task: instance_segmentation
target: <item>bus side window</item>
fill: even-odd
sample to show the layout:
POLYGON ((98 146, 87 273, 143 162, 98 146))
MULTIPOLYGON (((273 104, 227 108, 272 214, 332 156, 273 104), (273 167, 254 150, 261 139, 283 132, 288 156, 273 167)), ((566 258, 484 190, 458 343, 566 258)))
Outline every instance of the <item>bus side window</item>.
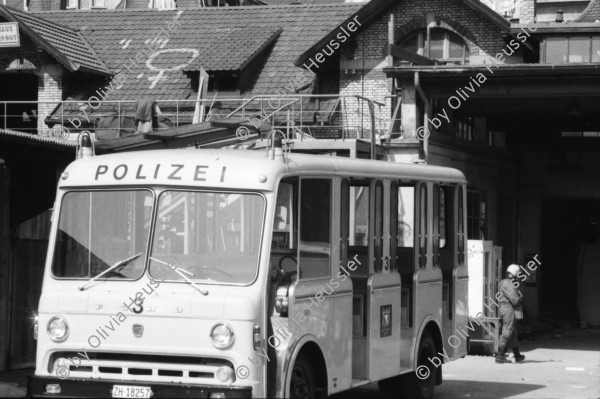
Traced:
POLYGON ((340 217, 341 227, 340 231, 341 235, 340 240, 340 264, 345 266, 348 262, 349 239, 350 225, 350 205, 349 201, 350 193, 350 185, 348 179, 343 179, 341 183, 341 204, 340 208, 341 218, 340 217))
POLYGON ((459 265, 465 265, 465 237, 466 235, 464 219, 464 196, 463 192, 464 190, 464 186, 457 186, 458 192, 458 261, 459 265))
POLYGON ((397 226, 396 231, 396 248, 394 260, 395 267, 399 272, 401 276, 402 291, 401 304, 401 322, 402 328, 407 328, 412 327, 414 318, 412 302, 413 286, 413 276, 415 268, 415 240, 414 231, 416 219, 415 210, 415 185, 398 185, 394 182, 392 186, 393 197, 395 197, 391 202, 392 206, 397 210, 395 219, 397 226))
POLYGON ((384 211, 383 182, 379 180, 375 185, 375 218, 374 241, 374 272, 377 273, 381 272, 383 267, 383 258, 382 254, 383 248, 383 213, 384 211))
POLYGON ((369 225, 369 189, 368 185, 354 185, 350 187, 350 202, 355 205, 350 207, 350 246, 364 247, 368 247, 369 225))
POLYGON ((440 259, 440 228, 441 212, 440 214, 441 192, 440 194, 441 189, 439 184, 434 184, 433 189, 433 230, 432 234, 433 256, 433 267, 439 267, 440 259))
POLYGON ((296 182, 290 181, 282 181, 279 186, 276 205, 275 214, 273 225, 273 233, 271 245, 272 249, 295 249, 296 227, 294 201, 296 189, 296 182))
POLYGON ((427 195, 427 186, 425 183, 421 183, 419 190, 419 229, 418 233, 419 241, 419 264, 420 268, 425 268, 427 263, 427 195))
POLYGON ((394 271, 397 270, 397 249, 398 245, 399 213, 395 210, 398 210, 399 196, 398 183, 392 180, 390 188, 390 234, 390 271, 394 271))
POLYGON ((405 248, 414 248, 414 235, 415 213, 415 191, 414 186, 402 186, 398 188, 398 247, 405 248))
POLYGON ((330 179, 302 179, 300 187, 300 228, 299 257, 298 261, 299 269, 299 278, 303 279, 330 276, 332 215, 332 183, 330 179))

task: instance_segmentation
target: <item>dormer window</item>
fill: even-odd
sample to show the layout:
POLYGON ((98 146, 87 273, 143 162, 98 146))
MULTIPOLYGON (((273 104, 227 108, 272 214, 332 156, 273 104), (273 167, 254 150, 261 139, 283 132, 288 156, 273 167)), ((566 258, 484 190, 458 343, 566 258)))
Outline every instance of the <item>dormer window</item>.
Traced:
POLYGON ((468 63, 469 53, 468 47, 462 37, 455 33, 446 29, 440 28, 433 28, 428 31, 424 29, 416 32, 410 35, 400 42, 400 47, 405 50, 446 63, 463 64, 468 63), (429 38, 426 36, 429 32, 429 38))

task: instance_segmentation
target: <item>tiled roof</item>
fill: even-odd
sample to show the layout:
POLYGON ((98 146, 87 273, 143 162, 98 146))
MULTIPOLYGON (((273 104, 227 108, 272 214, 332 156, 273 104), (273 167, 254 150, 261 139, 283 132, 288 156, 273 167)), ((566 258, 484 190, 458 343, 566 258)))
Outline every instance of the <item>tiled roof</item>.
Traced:
MULTIPOLYGON (((372 22, 380 19, 382 15, 386 13, 389 7, 398 2, 398 0, 372 0, 367 3, 362 3, 357 11, 355 16, 360 25, 357 30, 359 32, 369 26, 372 22)), ((505 32, 510 32, 510 23, 486 5, 477 0, 459 0, 463 3, 489 20, 505 32)), ((329 43, 336 38, 337 34, 343 33, 347 35, 348 33, 342 30, 340 26, 336 26, 335 29, 320 37, 315 40, 312 46, 299 56, 295 61, 295 65, 301 65, 314 55, 325 47, 329 43)), ((354 18, 350 17, 338 24, 345 26, 354 18)))
POLYGON ((341 3, 345 3, 345 0, 318 0, 314 1, 296 0, 263 0, 269 5, 280 5, 301 4, 305 3, 310 4, 310 3, 314 4, 316 3, 320 4, 341 3))
POLYGON ((0 129, 0 141, 14 141, 23 142, 40 143, 51 147, 62 148, 66 148, 70 149, 76 147, 76 141, 69 141, 53 137, 48 137, 36 134, 32 134, 20 132, 15 131, 11 130, 0 129))
POLYGON ((600 20, 600 1, 596 0, 592 0, 585 10, 582 13, 574 22, 587 22, 594 23, 598 20, 600 20))
POLYGON ((273 44, 282 31, 282 29, 271 26, 257 28, 237 27, 226 28, 222 29, 222 35, 218 37, 213 37, 211 41, 204 41, 200 42, 200 56, 188 66, 183 68, 184 71, 199 71, 202 66, 205 70, 216 71, 220 70, 227 71, 237 71, 242 69, 258 54, 267 47, 273 44))
MULTIPOLYGON (((122 0, 117 8, 138 9, 148 9, 149 0, 122 0)), ((198 8, 203 7, 203 0, 177 0, 177 9, 194 8, 198 8)), ((244 5, 252 5, 257 1, 253 0, 244 0, 244 5)), ((288 4, 292 2, 298 0, 290 0, 289 2, 280 4, 288 4)), ((334 2, 334 1, 323 0, 319 0, 322 2, 334 2)), ((204 0, 204 3, 211 3, 211 0, 204 0)), ((342 2, 345 0, 337 0, 336 2, 342 2)))
POLYGON ((65 66, 69 69, 74 71, 80 68, 89 71, 108 75, 110 72, 102 61, 97 56, 93 49, 79 33, 73 30, 49 21, 43 19, 26 12, 10 9, 0 6, 0 14, 11 20, 15 20, 21 24, 21 30, 29 28, 43 40, 39 41, 35 36, 31 38, 48 51, 53 56, 58 56, 59 61, 67 61, 65 66), (44 45, 49 44, 49 48, 44 45))
POLYGON ((23 5, 23 1, 25 0, 8 0, 6 3, 7 6, 18 10, 22 10, 24 9, 23 5))
MULTIPOLYGON (((283 29, 268 57, 249 88, 252 93, 273 93, 289 84, 304 69, 294 66, 293 60, 358 10, 363 4, 320 4, 316 5, 274 6, 212 7, 177 10, 157 10, 151 9, 42 12, 33 14, 80 31, 112 72, 124 71, 126 79, 122 87, 109 94, 110 99, 118 100, 135 99, 142 95, 149 95, 159 99, 187 98, 191 95, 190 78, 181 70, 202 56, 203 43, 213 43, 227 35, 227 29, 234 27, 244 27, 250 35, 264 37, 264 32, 279 28, 283 29)), ((231 44, 229 51, 243 51, 244 40, 231 44)))

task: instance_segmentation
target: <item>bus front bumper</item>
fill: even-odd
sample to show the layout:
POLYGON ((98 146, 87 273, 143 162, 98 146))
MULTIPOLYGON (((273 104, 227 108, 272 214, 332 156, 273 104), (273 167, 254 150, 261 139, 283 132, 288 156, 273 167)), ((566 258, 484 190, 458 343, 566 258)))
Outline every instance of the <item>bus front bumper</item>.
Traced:
POLYGON ((152 391, 152 398, 252 398, 252 387, 246 387, 216 386, 204 385, 189 385, 111 380, 79 379, 60 379, 51 377, 31 376, 28 381, 27 397, 72 397, 76 398, 83 397, 89 397, 108 398, 112 397, 113 389, 113 385, 123 385, 133 387, 150 387, 152 391), (60 386, 60 393, 46 393, 47 386, 51 384, 60 386))

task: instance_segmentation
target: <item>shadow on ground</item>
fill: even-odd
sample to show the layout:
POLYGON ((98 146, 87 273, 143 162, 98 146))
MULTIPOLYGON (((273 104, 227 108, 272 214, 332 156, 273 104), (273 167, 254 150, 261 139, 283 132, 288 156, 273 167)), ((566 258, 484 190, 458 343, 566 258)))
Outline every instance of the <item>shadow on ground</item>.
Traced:
MULTIPOLYGON (((480 382, 476 381, 462 380, 446 379, 441 386, 436 386, 434 394, 434 398, 444 398, 448 397, 455 398, 463 397, 467 398, 488 399, 502 399, 524 394, 545 388, 543 385, 520 383, 480 382), (456 392, 461 392, 461 396, 456 396, 456 392), (498 393, 503 391, 504 394, 498 393)), ((383 398, 379 394, 377 384, 370 384, 363 387, 357 388, 349 392, 346 392, 331 396, 331 399, 360 399, 383 398)))

